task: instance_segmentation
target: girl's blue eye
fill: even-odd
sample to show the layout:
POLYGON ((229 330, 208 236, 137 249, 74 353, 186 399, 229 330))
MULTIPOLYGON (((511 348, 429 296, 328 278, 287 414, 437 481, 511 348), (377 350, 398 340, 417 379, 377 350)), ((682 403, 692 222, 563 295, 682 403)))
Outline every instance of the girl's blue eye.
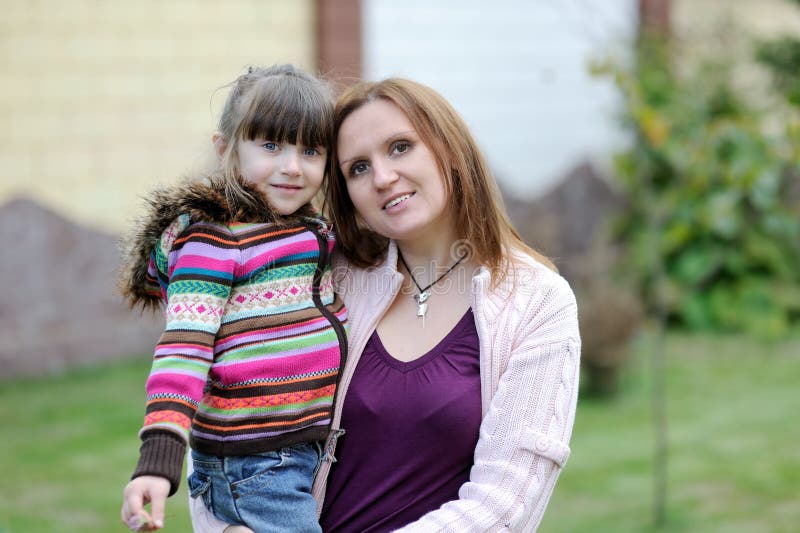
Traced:
POLYGON ((303 151, 303 155, 309 156, 313 156, 318 154, 320 153, 318 149, 316 148, 305 148, 303 151))
POLYGON ((278 144, 273 142, 267 142, 262 144, 262 147, 268 151, 276 151, 278 148, 278 144))

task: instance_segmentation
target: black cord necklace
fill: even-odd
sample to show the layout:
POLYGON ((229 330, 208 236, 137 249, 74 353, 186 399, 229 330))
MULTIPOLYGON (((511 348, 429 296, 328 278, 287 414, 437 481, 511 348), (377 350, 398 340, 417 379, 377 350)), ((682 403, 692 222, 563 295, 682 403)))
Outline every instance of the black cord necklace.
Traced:
POLYGON ((413 297, 417 303, 417 316, 423 318, 423 328, 425 324, 425 317, 428 307, 427 301, 431 294, 430 289, 449 274, 457 266, 466 258, 468 254, 463 255, 452 265, 448 268, 449 269, 434 280, 434 281, 423 288, 418 283, 404 259, 398 247, 398 257, 405 268, 414 284, 419 291, 419 295, 414 295, 413 297))

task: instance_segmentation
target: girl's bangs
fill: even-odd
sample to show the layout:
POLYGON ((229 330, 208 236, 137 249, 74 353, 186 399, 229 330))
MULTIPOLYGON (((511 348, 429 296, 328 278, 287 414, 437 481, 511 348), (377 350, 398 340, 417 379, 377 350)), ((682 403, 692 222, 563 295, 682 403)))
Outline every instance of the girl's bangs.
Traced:
POLYGON ((241 137, 246 140, 262 139, 277 142, 285 142, 312 147, 328 147, 332 138, 333 114, 332 104, 329 98, 312 87, 305 81, 294 77, 265 78, 253 89, 243 114, 241 137))

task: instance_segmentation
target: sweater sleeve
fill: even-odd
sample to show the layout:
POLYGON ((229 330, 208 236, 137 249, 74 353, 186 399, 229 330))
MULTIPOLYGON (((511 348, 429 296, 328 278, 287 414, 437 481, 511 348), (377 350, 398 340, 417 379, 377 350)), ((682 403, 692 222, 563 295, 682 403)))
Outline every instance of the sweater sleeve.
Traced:
POLYGON ((225 305, 229 297, 240 254, 235 239, 225 226, 200 223, 188 226, 178 235, 168 229, 158 246, 156 255, 162 252, 164 260, 159 267, 168 281, 166 285, 166 327, 156 346, 152 368, 146 384, 147 399, 144 423, 139 433, 142 440, 139 462, 133 476, 154 475, 165 477, 171 482, 171 495, 178 487, 192 419, 202 396, 214 357, 214 345, 225 305), (172 240, 171 245, 163 243, 165 239, 172 240))
POLYGON ((574 418, 577 399, 580 345, 577 323, 577 308, 571 290, 564 283, 543 300, 530 303, 526 310, 515 314, 517 333, 507 340, 511 343, 508 363, 500 376, 497 391, 482 422, 469 481, 459 489, 459 499, 449 502, 399 530, 404 533, 512 531, 527 532, 536 530, 552 493, 558 476, 570 453, 568 445, 574 418))

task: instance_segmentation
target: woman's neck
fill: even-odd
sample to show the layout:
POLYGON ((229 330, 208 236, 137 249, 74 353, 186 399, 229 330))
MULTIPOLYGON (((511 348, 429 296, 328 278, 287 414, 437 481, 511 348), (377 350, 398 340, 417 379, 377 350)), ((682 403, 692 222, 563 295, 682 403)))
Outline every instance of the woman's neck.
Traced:
POLYGON ((447 267, 456 261, 459 257, 453 257, 452 249, 455 241, 451 242, 443 242, 429 243, 422 245, 419 243, 397 242, 398 251, 402 256, 408 266, 412 268, 422 266, 429 267, 432 263, 439 267, 447 267))
POLYGON ((454 272, 446 274, 451 268, 471 276, 477 268, 471 256, 468 244, 454 238, 448 239, 438 239, 424 243, 417 241, 407 241, 397 242, 398 251, 403 260, 398 262, 398 270, 404 271, 408 270, 413 276, 413 280, 423 288, 432 283, 441 276, 450 277, 454 272))

